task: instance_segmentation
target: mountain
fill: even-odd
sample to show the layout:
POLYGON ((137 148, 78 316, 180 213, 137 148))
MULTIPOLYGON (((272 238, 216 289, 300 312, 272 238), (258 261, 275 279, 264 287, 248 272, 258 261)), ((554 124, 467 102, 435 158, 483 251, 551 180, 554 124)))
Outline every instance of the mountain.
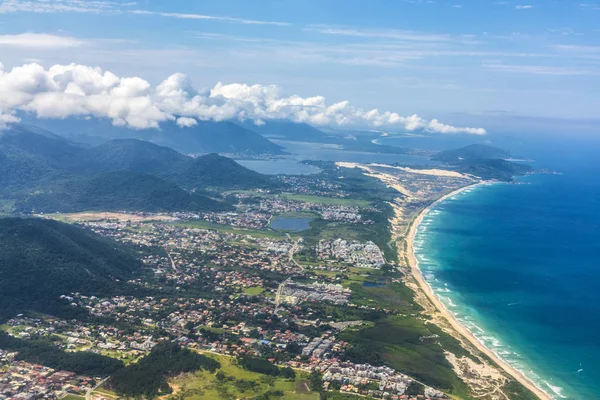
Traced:
POLYGON ((255 187, 270 188, 278 185, 270 176, 264 175, 242 166, 231 159, 212 153, 193 159, 178 170, 173 171, 170 179, 186 188, 195 189, 207 187, 230 188, 250 188, 255 187))
POLYGON ((102 174, 93 178, 84 178, 71 180, 53 186, 47 190, 38 190, 28 196, 24 199, 16 202, 15 207, 17 211, 27 213, 76 212, 93 210, 104 211, 124 211, 166 212, 181 211, 198 212, 205 211, 229 211, 234 209, 232 205, 193 193, 189 193, 175 184, 151 175, 129 171, 115 171, 102 174))
POLYGON ((456 149, 439 152, 432 157, 433 160, 440 161, 448 165, 457 171, 477 176, 484 179, 495 179, 503 181, 512 181, 514 176, 527 174, 535 171, 531 166, 524 164, 505 160, 511 155, 508 151, 491 146, 479 144, 476 144, 456 149))
POLYGON ((215 154, 211 154, 195 158, 181 154, 172 149, 137 139, 114 139, 97 146, 87 147, 76 144, 52 133, 32 127, 19 126, 0 136, 0 194, 0 201, 5 210, 13 209, 22 212, 68 212, 90 210, 185 211, 224 211, 232 209, 230 205, 198 194, 208 187, 231 188, 271 187, 275 184, 272 178, 252 171, 227 158, 215 154))
POLYGON ((221 122, 199 121, 197 126, 186 128, 181 128, 172 123, 166 124, 162 127, 164 134, 156 143, 166 145, 184 153, 224 153, 254 155, 265 154, 278 155, 283 153, 280 146, 273 143, 266 138, 252 131, 239 126, 230 122, 221 122))
POLYGON ((59 177, 63 171, 65 165, 72 161, 81 148, 56 135, 38 128, 18 125, 0 134, 0 181, 0 186, 2 190, 23 188, 44 180, 51 176, 55 179, 59 177))
POLYGON ((189 127, 180 127, 173 120, 161 124, 160 129, 147 129, 137 130, 113 125, 109 120, 95 119, 70 118, 63 120, 35 120, 35 124, 51 130, 73 141, 91 144, 98 144, 100 140, 117 139, 138 139, 152 142, 164 146, 170 147, 180 152, 188 154, 209 153, 225 153, 247 155, 276 155, 283 154, 282 148, 259 134, 253 131, 229 122, 197 121, 197 125, 189 127))
POLYGON ((121 170, 151 174, 191 190, 203 189, 207 187, 232 188, 270 187, 274 186, 273 178, 258 173, 242 166, 233 160, 213 153, 195 158, 181 154, 170 148, 135 139, 116 139, 88 149, 81 154, 79 164, 81 169, 90 172, 108 172, 121 170))
POLYGON ((49 163, 54 165, 65 162, 70 162, 75 154, 82 149, 79 145, 73 143, 49 131, 34 126, 22 125, 16 125, 0 135, 0 147, 17 149, 28 154, 36 155, 39 158, 49 163))
POLYGON ((34 218, 1 218, 0 223, 0 299, 0 321, 11 317, 22 311, 31 310, 52 313, 60 310, 61 306, 57 301, 59 296, 79 292, 89 295, 108 295, 119 291, 141 266, 133 253, 118 243, 76 226, 49 220, 34 218))
POLYGON ((280 120, 269 120, 260 125, 257 125, 251 121, 241 122, 240 125, 247 129, 251 130, 269 138, 293 141, 312 142, 329 142, 329 138, 327 134, 305 123, 295 123, 290 121, 280 120))
POLYGON ((472 144, 458 149, 448 150, 440 152, 432 157, 433 160, 450 163, 465 160, 499 159, 505 159, 510 157, 510 153, 508 151, 492 146, 480 144, 472 144))
POLYGON ((180 169, 185 164, 192 160, 191 157, 186 156, 170 148, 161 146, 145 141, 137 139, 112 139, 100 145, 92 147, 80 153, 77 164, 81 168, 86 171, 93 172, 105 172, 123 170, 150 174, 154 174, 160 176, 168 175, 170 171, 180 169))

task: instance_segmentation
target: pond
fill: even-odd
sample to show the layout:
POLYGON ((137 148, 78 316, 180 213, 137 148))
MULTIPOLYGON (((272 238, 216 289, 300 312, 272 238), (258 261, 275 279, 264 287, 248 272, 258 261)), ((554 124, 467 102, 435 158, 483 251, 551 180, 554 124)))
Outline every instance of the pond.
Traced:
POLYGON ((365 287, 382 287, 386 285, 382 283, 372 282, 364 282, 362 286, 365 287))
POLYGON ((296 232, 303 231, 309 229, 309 223, 315 219, 311 217, 300 217, 282 216, 278 216, 273 218, 269 226, 273 229, 281 231, 289 231, 296 232))

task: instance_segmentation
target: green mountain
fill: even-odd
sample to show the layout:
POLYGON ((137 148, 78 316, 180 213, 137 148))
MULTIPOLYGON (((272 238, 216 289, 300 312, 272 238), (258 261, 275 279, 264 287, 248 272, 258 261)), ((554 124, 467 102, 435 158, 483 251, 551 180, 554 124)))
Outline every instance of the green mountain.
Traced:
POLYGON ((195 158, 181 154, 170 148, 135 139, 115 139, 98 146, 90 148, 81 154, 79 165, 81 169, 90 173, 101 173, 121 170, 151 174, 177 184, 187 189, 194 190, 203 189, 207 187, 230 188, 273 187, 274 183, 273 178, 258 173, 242 166, 233 160, 213 153, 195 158))
POLYGON ((249 188, 256 187, 269 188, 277 185, 271 177, 256 172, 242 166, 231 159, 215 154, 208 154, 191 160, 187 163, 180 166, 179 170, 175 170, 166 178, 170 179, 186 188, 195 189, 200 189, 206 187, 231 188, 249 188))
POLYGON ((101 174, 93 178, 84 178, 67 181, 61 184, 53 185, 51 189, 35 191, 16 203, 15 207, 17 211, 27 213, 75 212, 91 210, 114 211, 139 211, 154 212, 187 211, 193 212, 208 211, 228 211, 234 209, 231 205, 197 194, 187 192, 175 184, 151 175, 127 171, 116 171, 101 174))
POLYGON ((83 147, 48 132, 36 128, 19 126, 0 137, 0 167, 4 173, 0 175, 0 199, 5 210, 13 209, 20 212, 70 212, 88 210, 186 211, 222 211, 232 209, 231 205, 200 195, 207 187, 230 188, 269 187, 274 185, 272 178, 252 171, 227 158, 214 154, 194 158, 177 152, 173 149, 137 139, 115 139, 94 147, 83 147))
POLYGON ((198 121, 198 125, 187 128, 181 128, 174 124, 167 124, 161 127, 163 134, 154 141, 159 144, 166 145, 184 153, 225 153, 254 155, 265 154, 278 155, 283 153, 280 147, 259 134, 230 122, 220 122, 198 121))
POLYGON ((0 187, 5 191, 10 189, 14 190, 31 186, 49 179, 57 179, 64 174, 64 165, 69 163, 81 149, 81 148, 49 132, 33 127, 15 126, 0 135, 0 182, 0 187))
POLYGON ((474 144, 462 148, 444 151, 438 153, 432 157, 433 160, 440 161, 448 165, 457 171, 477 176, 484 179, 495 179, 503 181, 512 181, 514 176, 522 175, 530 173, 534 171, 532 167, 528 165, 506 160, 510 155, 509 151, 486 145, 474 144))
POLYGON ((510 154, 508 151, 492 146, 480 144, 474 144, 460 148, 443 151, 433 156, 432 159, 443 162, 450 163, 468 160, 497 159, 502 159, 509 158, 510 154))
POLYGON ((35 120, 31 121, 34 125, 42 126, 67 138, 74 141, 92 144, 98 144, 101 137, 104 141, 117 138, 124 139, 138 139, 152 142, 164 146, 170 147, 180 152, 188 154, 209 153, 231 153, 249 155, 271 154, 272 155, 283 154, 281 147, 255 132, 230 122, 197 121, 197 125, 190 127, 180 127, 174 122, 168 122, 162 123, 159 129, 148 129, 138 130, 115 126, 108 120, 98 119, 68 118, 64 120, 35 120))
POLYGON ((134 172, 146 173, 161 176, 168 175, 170 171, 177 170, 182 167, 192 159, 170 148, 161 146, 145 141, 137 139, 112 139, 100 145, 92 147, 80 153, 78 158, 77 165, 85 171, 94 173, 124 170, 134 172))
POLYGON ((293 141, 310 142, 329 142, 328 135, 322 131, 305 123, 295 123, 290 121, 280 120, 269 120, 260 125, 256 125, 251 121, 247 121, 239 123, 240 126, 258 133, 269 138, 293 141))
POLYGON ((21 311, 30 310, 52 313, 60 311, 59 296, 77 292, 85 293, 89 295, 105 295, 117 292, 125 286, 124 281, 128 280, 142 265, 130 251, 115 242, 73 225, 64 224, 56 221, 33 218, 1 218, 0 223, 0 299, 0 320, 13 316, 21 311))

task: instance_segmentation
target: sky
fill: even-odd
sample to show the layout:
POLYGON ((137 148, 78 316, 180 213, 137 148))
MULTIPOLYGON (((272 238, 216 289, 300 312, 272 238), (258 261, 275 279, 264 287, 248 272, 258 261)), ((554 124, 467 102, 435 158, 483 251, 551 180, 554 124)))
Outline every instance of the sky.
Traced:
POLYGON ((54 117, 73 113, 47 106, 48 96, 40 98, 38 91, 53 91, 53 102, 66 102, 65 95, 75 84, 88 103, 100 88, 86 89, 81 83, 71 82, 48 89, 36 79, 57 80, 53 64, 102 68, 92 79, 101 79, 108 70, 121 80, 101 89, 111 94, 102 98, 108 105, 126 94, 127 111, 95 107, 79 102, 72 107, 77 115, 90 114, 111 118, 114 122, 136 127, 175 118, 183 125, 192 124, 194 118, 249 118, 258 121, 281 116, 318 125, 368 126, 404 130, 423 129, 441 133, 479 134, 497 131, 543 130, 567 132, 596 130, 600 122, 600 2, 540 0, 507 1, 469 0, 342 0, 172 1, 0 0, 0 108, 0 125, 18 109, 54 117), (187 76, 168 94, 179 93, 176 101, 158 89, 176 72, 187 76), (32 63, 39 64, 40 68, 11 74, 13 68, 32 63), (36 82, 26 89, 14 89, 13 81, 36 82), (140 78, 132 96, 128 79, 140 78), (143 106, 145 96, 151 99, 143 106))

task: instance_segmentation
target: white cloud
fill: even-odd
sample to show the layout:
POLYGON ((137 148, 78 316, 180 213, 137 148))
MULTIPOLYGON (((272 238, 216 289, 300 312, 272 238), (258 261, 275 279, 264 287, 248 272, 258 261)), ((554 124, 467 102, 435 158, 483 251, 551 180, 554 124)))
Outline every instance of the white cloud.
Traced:
POLYGON ((133 4, 129 3, 120 3, 108 1, 103 1, 95 0, 91 1, 87 0, 54 0, 50 1, 46 0, 5 0, 0 5, 0 14, 7 13, 23 12, 42 13, 57 13, 64 12, 87 13, 98 13, 114 11, 123 6, 129 6, 133 4))
POLYGON ((179 127, 192 127, 197 125, 198 124, 196 120, 197 119, 186 117, 181 117, 177 119, 176 122, 179 127))
POLYGON ((519 65, 497 64, 484 64, 483 67, 487 69, 500 72, 533 74, 540 75, 562 75, 566 76, 591 75, 600 75, 599 71, 588 69, 575 68, 555 66, 535 65, 519 65))
POLYGON ((232 17, 170 12, 162 12, 134 9, 131 7, 136 6, 136 2, 126 2, 91 0, 4 0, 0 5, 0 14, 4 14, 21 12, 40 13, 91 13, 95 14, 120 13, 128 13, 140 15, 152 15, 170 18, 197 20, 210 20, 251 25, 263 25, 286 26, 291 25, 287 22, 265 21, 232 17))
POLYGON ((443 42, 450 41, 453 37, 443 34, 430 34, 408 31, 404 31, 389 29, 374 30, 364 29, 358 29, 350 27, 340 27, 321 25, 315 25, 305 29, 307 30, 329 35, 350 36, 355 37, 378 38, 423 42, 443 42))
POLYGON ((532 9, 535 7, 532 5, 517 5, 514 7, 518 10, 528 9, 532 9))
POLYGON ((416 115, 402 116, 396 112, 360 109, 345 101, 329 104, 323 96, 301 97, 296 95, 284 96, 279 87, 272 85, 223 84, 219 82, 209 91, 198 92, 183 74, 173 74, 155 87, 140 77, 121 77, 100 68, 74 64, 66 65, 54 65, 47 69, 40 65, 32 63, 5 70, 0 63, 0 113, 3 117, 3 124, 15 122, 11 117, 15 111, 25 111, 34 113, 41 118, 64 118, 74 116, 92 116, 111 119, 114 124, 136 129, 157 128, 161 122, 171 120, 183 127, 193 126, 200 120, 222 121, 227 120, 252 120, 258 123, 266 120, 283 119, 323 126, 366 127, 393 127, 410 131, 421 130, 439 133, 453 133, 486 134, 485 129, 457 127, 444 124, 435 119, 430 121, 416 115))
POLYGON ((208 15, 183 13, 165 12, 159 12, 143 10, 131 10, 130 13, 140 15, 151 15, 179 19, 202 20, 210 20, 237 23, 249 25, 264 25, 285 26, 289 26, 290 24, 286 22, 268 21, 247 19, 231 17, 225 17, 208 15))
POLYGON ((73 37, 65 36, 60 36, 44 33, 21 33, 23 34, 9 35, 0 35, 0 47, 5 46, 12 46, 22 48, 33 48, 54 49, 58 48, 79 47, 87 43, 84 41, 73 37))

